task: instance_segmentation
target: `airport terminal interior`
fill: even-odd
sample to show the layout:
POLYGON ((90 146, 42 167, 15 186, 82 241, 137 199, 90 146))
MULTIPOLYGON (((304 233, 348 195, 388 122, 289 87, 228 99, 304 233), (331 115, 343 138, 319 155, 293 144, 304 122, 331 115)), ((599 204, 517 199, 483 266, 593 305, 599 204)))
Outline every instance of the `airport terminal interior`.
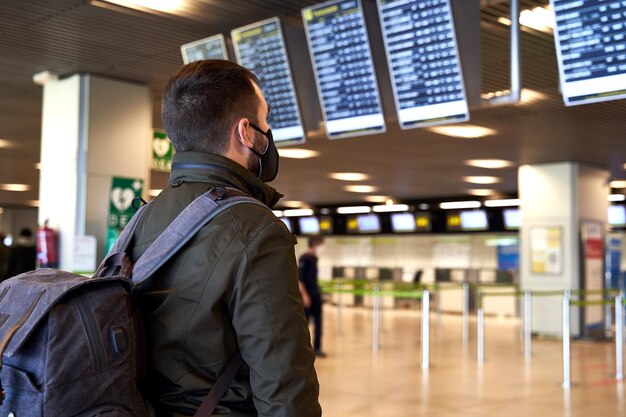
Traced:
POLYGON ((626 0, 26 0, 0 2, 0 278, 8 278, 8 259, 24 247, 32 249, 32 267, 47 266, 85 274, 92 274, 134 213, 133 198, 152 199, 167 187, 174 151, 161 122, 161 96, 168 78, 182 65, 202 59, 225 59, 244 65, 256 74, 271 110, 269 121, 280 156, 279 176, 269 184, 285 196, 272 210, 296 238, 295 258, 305 253, 310 236, 324 236, 324 250, 318 253, 319 284, 323 294, 323 353, 315 359, 324 416, 478 417, 513 416, 626 416, 623 355, 626 276, 626 0))

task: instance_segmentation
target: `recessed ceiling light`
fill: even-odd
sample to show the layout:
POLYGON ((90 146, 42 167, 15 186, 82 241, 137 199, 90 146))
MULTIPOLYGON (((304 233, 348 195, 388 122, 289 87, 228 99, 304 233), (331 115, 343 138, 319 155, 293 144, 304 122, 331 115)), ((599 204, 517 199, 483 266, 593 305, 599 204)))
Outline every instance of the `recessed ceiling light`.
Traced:
POLYGON ((40 207, 40 201, 38 200, 29 200, 25 202, 26 204, 27 205, 33 207, 40 207))
POLYGON ((31 186, 27 184, 0 184, 0 190, 8 191, 23 192, 31 190, 31 186))
MULTIPOLYGON (((521 25, 547 33, 551 33, 555 26, 555 17, 550 5, 544 7, 539 6, 532 9, 523 10, 520 14, 519 21, 521 25)), ((512 25, 510 18, 500 17, 496 20, 502 24, 508 26, 512 25)))
POLYGON ((405 204, 386 204, 384 205, 374 206, 373 208, 374 212, 400 212, 407 211, 409 210, 409 206, 405 204))
POLYGON ((103 0, 106 2, 114 4, 121 6, 140 10, 145 8, 165 12, 174 12, 182 9, 185 4, 185 0, 103 0))
POLYGON ((288 217, 305 216, 312 216, 314 213, 312 209, 288 209, 283 211, 284 216, 288 217))
POLYGON ((440 126, 430 127, 426 129, 432 132, 439 134, 448 136, 461 138, 472 139, 494 135, 498 132, 489 128, 479 126, 471 125, 450 125, 446 126, 440 126))
POLYGON ((469 194, 477 196, 489 196, 494 194, 495 192, 494 190, 486 189, 469 189, 468 192, 469 194))
POLYGON ((626 195, 622 194, 611 194, 607 196, 607 200, 613 202, 625 201, 626 199, 626 195))
POLYGON ((367 185, 350 185, 344 187, 345 190, 350 192, 363 193, 367 193, 376 192, 377 188, 373 186, 367 185))
POLYGON ((519 206, 520 204, 520 199, 501 199, 497 200, 488 200, 483 203, 487 207, 500 207, 515 206, 519 206))
POLYGON ((10 141, 4 139, 0 139, 0 148, 9 148, 13 146, 13 143, 10 141))
POLYGON ((279 201, 282 206, 293 208, 300 208, 309 206, 305 203, 305 202, 293 200, 287 200, 283 201, 279 201))
POLYGON ((505 160, 499 159, 475 159, 471 160, 467 160, 466 163, 468 165, 481 168, 494 169, 498 169, 510 167, 514 166, 513 162, 505 160))
POLYGON ((500 182, 500 179, 496 177, 490 176, 467 176, 462 179, 466 182, 477 184, 494 184, 500 182))
POLYGON ((35 169, 40 170, 41 170, 42 166, 42 163, 40 162, 34 164, 35 169))
POLYGON ((365 196, 364 199, 365 201, 373 203, 386 203, 386 202, 389 198, 388 196, 374 195, 370 196, 365 196))
POLYGON ((610 185, 611 188, 626 188, 626 181, 624 180, 614 180, 616 181, 611 181, 609 185, 610 185))
POLYGON ((306 159, 315 157, 319 156, 319 152, 307 149, 297 148, 279 148, 278 151, 280 157, 294 159, 306 159))
POLYGON ((443 202, 438 205, 442 209, 462 209, 479 208, 482 204, 478 201, 458 201, 454 202, 443 202))
POLYGON ((364 181, 369 179, 370 177, 369 175, 362 173, 350 172, 346 172, 344 173, 331 173, 330 172, 329 177, 337 180, 348 181, 364 181))
POLYGON ((337 209, 337 213, 342 214, 359 214, 370 213, 372 210, 372 208, 368 206, 348 206, 344 207, 338 207, 337 209))
POLYGON ((0 207, 0 215, 4 213, 4 208, 0 207))

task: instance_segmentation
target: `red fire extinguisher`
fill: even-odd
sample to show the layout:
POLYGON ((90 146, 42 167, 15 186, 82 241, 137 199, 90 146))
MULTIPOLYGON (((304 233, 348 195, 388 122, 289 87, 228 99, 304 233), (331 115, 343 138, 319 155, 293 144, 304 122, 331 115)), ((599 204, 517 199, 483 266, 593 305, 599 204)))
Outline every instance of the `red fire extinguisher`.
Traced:
POLYGON ((58 268, 59 264, 59 250, 58 246, 59 244, 58 233, 53 229, 48 226, 48 220, 46 220, 43 226, 38 227, 37 232, 37 268, 58 268))

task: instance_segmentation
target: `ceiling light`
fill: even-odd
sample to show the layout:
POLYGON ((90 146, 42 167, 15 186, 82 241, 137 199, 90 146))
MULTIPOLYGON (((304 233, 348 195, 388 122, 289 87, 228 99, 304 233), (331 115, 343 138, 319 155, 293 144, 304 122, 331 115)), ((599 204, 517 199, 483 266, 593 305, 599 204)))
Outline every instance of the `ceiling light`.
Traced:
POLYGON ((384 205, 374 206, 373 208, 374 212, 380 213, 381 212, 400 212, 407 211, 409 210, 409 206, 405 204, 386 204, 384 205))
POLYGON ((369 175, 362 173, 351 172, 347 172, 345 173, 331 173, 330 172, 329 177, 337 180, 348 181, 364 181, 369 179, 370 177, 369 175))
POLYGON ((272 210, 273 214, 277 217, 283 217, 283 213, 284 214, 282 210, 272 210))
POLYGON ((389 198, 388 196, 374 195, 370 196, 365 196, 364 199, 365 201, 373 203, 386 203, 386 202, 389 198))
POLYGON ((301 201, 291 200, 280 201, 280 205, 292 208, 299 208, 305 207, 309 206, 305 203, 301 201))
POLYGON ((499 159, 475 159, 471 160, 467 160, 466 163, 468 165, 481 168, 494 169, 498 169, 510 167, 514 166, 513 162, 505 160, 499 159))
POLYGON ((26 203, 26 205, 33 207, 39 207, 40 205, 40 201, 38 200, 28 200, 24 203, 26 203))
POLYGON ((539 101, 547 99, 547 95, 538 91, 534 90, 526 89, 522 89, 520 99, 523 104, 531 104, 536 102, 539 101))
POLYGON ((4 208, 0 207, 0 215, 4 213, 4 208))
POLYGON ((488 189, 470 189, 469 191, 468 189, 468 193, 475 196, 489 196, 494 194, 495 192, 494 190, 488 189))
POLYGON ((607 200, 611 202, 616 202, 625 201, 626 199, 626 195, 620 194, 611 194, 607 196, 607 200))
POLYGON ((183 0, 104 0, 105 2, 115 4, 121 6, 140 10, 145 9, 150 9, 165 12, 172 12, 177 11, 183 8, 185 1, 183 0))
POLYGON ((497 200, 488 200, 483 203, 487 207, 500 207, 515 206, 519 206, 520 204, 520 199, 501 199, 497 200))
MULTIPOLYGON (((555 17, 550 5, 543 7, 537 7, 530 9, 523 10, 520 14, 519 21, 521 25, 540 31, 547 33, 551 33, 555 26, 555 17)), ((510 18, 500 17, 496 20, 502 24, 508 26, 512 25, 510 18)))
POLYGON ((319 156, 319 152, 311 150, 298 148, 279 148, 278 151, 280 157, 294 159, 306 159, 315 157, 319 156))
POLYGON ((350 185, 344 187, 345 190, 350 192, 363 193, 369 193, 374 192, 378 189, 376 187, 368 185, 350 185))
POLYGON ((421 204, 419 204, 418 209, 421 210, 428 210, 430 208, 429 204, 423 203, 421 204))
POLYGON ((13 146, 12 142, 4 139, 0 139, 0 148, 9 148, 13 146))
POLYGON ((478 201, 459 201, 455 202, 444 202, 439 204, 439 207, 446 210, 451 209, 462 209, 479 208, 482 204, 478 201))
POLYGON ((611 188, 626 188, 626 181, 624 180, 613 180, 615 181, 611 181, 609 185, 610 185, 611 188))
POLYGON ((454 137, 470 139, 480 138, 487 136, 494 135, 498 132, 492 129, 479 126, 471 125, 449 125, 447 126, 440 126, 430 127, 426 129, 432 132, 443 135, 454 137))
POLYGON ((320 214, 325 215, 327 215, 331 213, 331 210, 328 208, 324 208, 320 209, 320 214))
POLYGON ((46 70, 34 74, 32 78, 33 82, 38 85, 43 86, 51 82, 58 81, 60 75, 53 71, 46 70))
POLYGON ((151 189, 148 191, 148 195, 154 197, 158 196, 163 190, 161 189, 151 189))
POLYGON ((0 184, 0 190, 8 191, 23 192, 31 190, 31 186, 26 184, 0 184))
POLYGON ((312 216, 314 213, 312 209, 288 209, 283 211, 284 216, 288 217, 305 216, 312 216))
POLYGON ((42 163, 40 162, 34 164, 35 169, 40 170, 41 170, 42 166, 42 163))
POLYGON ((490 176, 467 176, 462 179, 466 182, 477 184, 494 184, 500 182, 500 179, 496 177, 490 176))
POLYGON ((337 208, 337 213, 342 214, 357 214, 370 213, 372 210, 372 208, 368 206, 351 206, 346 207, 341 207, 337 208))

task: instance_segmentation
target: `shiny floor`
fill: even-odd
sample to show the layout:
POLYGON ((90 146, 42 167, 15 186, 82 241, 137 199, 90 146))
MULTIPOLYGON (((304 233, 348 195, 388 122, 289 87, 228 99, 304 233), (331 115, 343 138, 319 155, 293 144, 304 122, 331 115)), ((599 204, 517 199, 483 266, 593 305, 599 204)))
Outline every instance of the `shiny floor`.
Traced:
POLYGON ((608 416, 626 416, 626 383, 615 382, 615 344, 572 341, 571 389, 563 389, 562 346, 561 341, 533 339, 533 357, 525 361, 518 320, 487 317, 485 331, 485 362, 479 365, 476 359, 475 321, 471 323, 469 343, 462 343, 462 321, 459 316, 443 315, 437 321, 433 315, 431 322, 431 367, 424 372, 421 367, 420 330, 420 313, 412 310, 385 310, 382 316, 379 351, 372 352, 372 312, 362 308, 343 308, 341 316, 341 333, 338 334, 337 308, 327 303, 324 308, 324 331, 323 348, 329 356, 315 361, 321 388, 320 400, 325 417, 377 417, 381 416, 416 417, 422 416, 437 417, 608 416))

